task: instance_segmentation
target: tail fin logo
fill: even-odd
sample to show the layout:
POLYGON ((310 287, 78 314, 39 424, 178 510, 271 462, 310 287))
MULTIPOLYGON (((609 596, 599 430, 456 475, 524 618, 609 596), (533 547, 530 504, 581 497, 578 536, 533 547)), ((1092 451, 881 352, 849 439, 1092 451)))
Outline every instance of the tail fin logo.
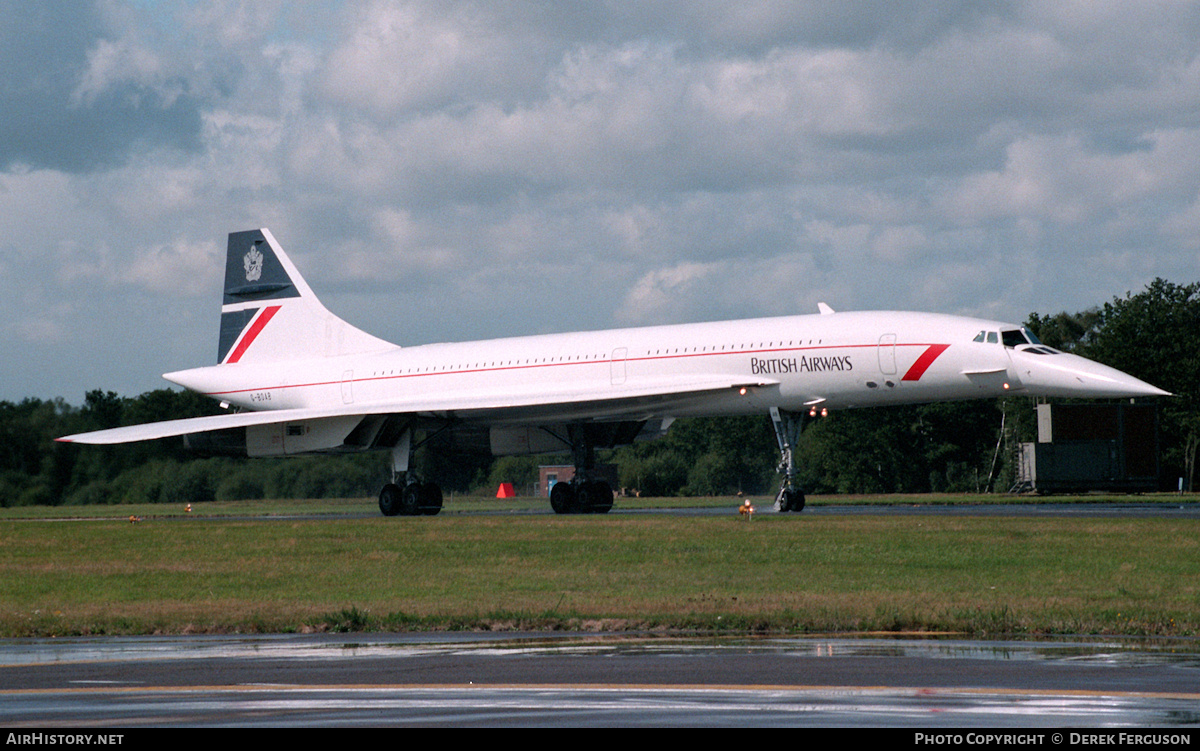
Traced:
POLYGON ((277 250, 260 230, 231 233, 227 250, 223 305, 249 304, 270 300, 299 297, 301 293, 290 278, 288 268, 276 254, 277 250))
POLYGON ((244 257, 243 264, 246 274, 246 280, 249 282, 254 282, 259 280, 262 274, 264 255, 252 244, 250 249, 244 257))
POLYGON ((230 233, 228 237, 218 345, 218 363, 265 363, 387 350, 395 346, 351 326, 328 311, 318 300, 280 246, 266 228, 230 233))

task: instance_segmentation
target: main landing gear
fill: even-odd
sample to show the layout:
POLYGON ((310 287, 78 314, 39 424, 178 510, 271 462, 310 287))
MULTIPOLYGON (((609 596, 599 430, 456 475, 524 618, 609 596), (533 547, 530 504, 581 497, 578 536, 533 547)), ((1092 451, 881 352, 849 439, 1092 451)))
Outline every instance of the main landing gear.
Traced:
POLYGON ((443 506, 443 495, 441 489, 437 484, 430 482, 425 483, 417 482, 414 477, 413 482, 406 482, 403 487, 394 483, 387 484, 381 491, 379 499, 380 510, 385 516, 406 515, 437 515, 443 506))
POLYGON ((613 490, 606 480, 586 480, 579 482, 573 480, 569 482, 558 482, 552 488, 550 498, 552 509, 558 514, 607 513, 613 507, 613 490))
POLYGON ((801 512, 805 506, 805 495, 797 480, 798 469, 794 460, 794 453, 803 425, 804 413, 795 413, 773 407, 769 410, 781 455, 781 461, 777 471, 785 475, 775 502, 775 510, 782 512, 801 512))
POLYGON ((412 450, 411 431, 406 429, 392 452, 392 469, 393 481, 382 488, 379 498, 379 507, 384 516, 404 515, 409 516, 438 514, 443 507, 443 492, 437 484, 430 482, 421 482, 409 469, 412 450))
POLYGON ((611 485, 600 477, 595 465, 595 436, 589 436, 586 426, 579 425, 568 428, 569 442, 571 446, 575 468, 574 478, 568 482, 558 482, 552 487, 550 498, 552 509, 558 514, 605 514, 612 509, 614 496, 611 485))

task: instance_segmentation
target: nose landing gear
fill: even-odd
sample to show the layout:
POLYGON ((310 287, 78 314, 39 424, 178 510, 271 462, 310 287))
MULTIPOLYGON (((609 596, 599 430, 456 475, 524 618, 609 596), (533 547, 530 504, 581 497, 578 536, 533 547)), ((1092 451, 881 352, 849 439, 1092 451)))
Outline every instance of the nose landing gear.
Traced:
POLYGON ((801 512, 805 506, 805 495, 798 482, 798 470, 793 456, 803 427, 804 412, 795 413, 772 407, 770 413, 781 456, 781 460, 777 471, 783 474, 784 478, 776 498, 775 509, 780 512, 801 512))

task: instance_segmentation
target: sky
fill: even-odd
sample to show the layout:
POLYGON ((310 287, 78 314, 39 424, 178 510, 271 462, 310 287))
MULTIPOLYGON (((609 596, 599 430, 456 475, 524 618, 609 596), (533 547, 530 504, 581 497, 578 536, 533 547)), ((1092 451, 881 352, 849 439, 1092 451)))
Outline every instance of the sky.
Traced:
POLYGON ((1138 291, 1158 276, 1179 284, 1200 280, 1200 4, 1185 2, 808 2, 752 0, 389 2, 0 1, 0 316, 0 400, 61 398, 77 406, 93 388, 131 396, 167 385, 160 373, 215 363, 227 233, 269 227, 328 308, 360 328, 401 345, 565 331, 817 312, 821 300, 839 310, 923 310, 1021 322, 1032 312, 1080 311, 1138 291))

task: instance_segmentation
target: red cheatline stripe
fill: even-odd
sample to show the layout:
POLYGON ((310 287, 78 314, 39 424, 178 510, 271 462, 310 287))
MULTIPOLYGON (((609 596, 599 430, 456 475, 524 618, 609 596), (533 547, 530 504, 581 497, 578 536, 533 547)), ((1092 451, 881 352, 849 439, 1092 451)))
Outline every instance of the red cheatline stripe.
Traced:
POLYGON ((935 344, 930 346, 918 358, 904 375, 901 381, 914 381, 919 380, 924 373, 932 364, 950 345, 946 344, 935 344))
POLYGON ((225 362, 230 364, 238 362, 244 353, 275 314, 282 306, 272 306, 264 309, 246 331, 235 349, 225 362))

